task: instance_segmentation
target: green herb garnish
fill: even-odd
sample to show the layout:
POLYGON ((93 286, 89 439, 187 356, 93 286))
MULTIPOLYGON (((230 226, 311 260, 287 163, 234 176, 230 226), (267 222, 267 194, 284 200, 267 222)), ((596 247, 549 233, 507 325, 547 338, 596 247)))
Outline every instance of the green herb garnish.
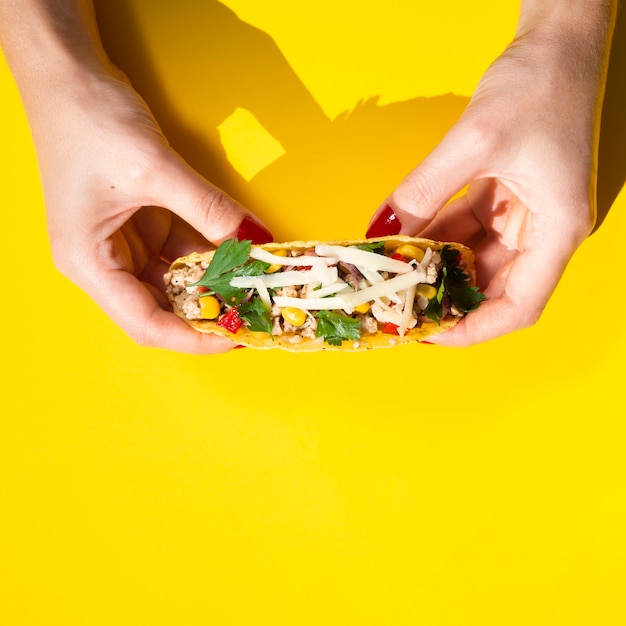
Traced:
POLYGON ((217 249, 203 277, 197 282, 189 286, 203 286, 210 290, 203 295, 211 295, 215 293, 222 297, 226 303, 232 306, 240 303, 246 298, 248 290, 230 286, 233 277, 262 275, 270 264, 261 261, 249 259, 251 240, 243 240, 231 239, 223 242, 217 249))
POLYGON ((438 293, 429 302, 423 313, 438 324, 443 314, 443 299, 445 295, 449 296, 451 301, 458 310, 465 313, 475 309, 485 298, 478 288, 470 285, 470 277, 458 266, 459 252, 447 244, 441 251, 442 267, 436 284, 438 293))
POLYGON ((380 254, 384 254, 384 248, 385 244, 381 241, 377 242, 373 242, 364 244, 359 244, 355 246, 357 249, 361 250, 380 254))
POLYGON ((361 337, 361 322, 344 314, 332 311, 321 310, 316 315, 318 322, 316 332, 316 337, 323 337, 326 343, 333 346, 340 346, 343 340, 359 340, 361 337))
POLYGON ((254 297, 249 301, 241 303, 238 308, 239 317, 245 321, 249 330, 257 332, 265 332, 269 334, 273 337, 270 311, 260 298, 254 297))

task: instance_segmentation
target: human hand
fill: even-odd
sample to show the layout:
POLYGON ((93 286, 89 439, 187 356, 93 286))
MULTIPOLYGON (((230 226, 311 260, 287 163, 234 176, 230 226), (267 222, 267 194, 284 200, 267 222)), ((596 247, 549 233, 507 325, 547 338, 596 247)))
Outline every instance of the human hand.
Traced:
POLYGON ((432 339, 440 345, 459 346, 475 344, 536 323, 576 248, 591 233, 595 220, 595 193, 599 111, 606 69, 604 45, 590 45, 589 39, 571 37, 571 33, 536 23, 520 31, 516 39, 486 72, 461 119, 419 167, 409 174, 378 211, 368 230, 368 237, 403 232, 440 240, 465 242, 476 250, 477 281, 488 299, 454 328, 432 339), (465 193, 446 205, 447 200, 466 187, 465 193))
POLYGON ((0 0, 0 43, 21 94, 38 158, 53 258, 59 269, 89 294, 118 325, 140 344, 196 353, 219 352, 234 347, 232 341, 197 333, 170 311, 165 295, 163 277, 172 259, 195 250, 205 250, 234 235, 259 243, 271 240, 271 234, 236 203, 192 170, 167 143, 148 107, 108 57, 100 39, 92 0, 23 0, 18 4, 0 0))
POLYGON ((196 250, 206 250, 232 236, 251 239, 256 243, 270 241, 272 236, 233 200, 214 187, 193 170, 168 145, 146 105, 121 74, 113 70, 69 86, 66 91, 55 91, 52 100, 37 108, 30 119, 41 172, 53 258, 59 270, 88 293, 117 324, 140 344, 193 353, 223 352, 235 346, 232 342, 219 337, 196 332, 171 312, 164 293, 163 275, 174 258, 196 250))

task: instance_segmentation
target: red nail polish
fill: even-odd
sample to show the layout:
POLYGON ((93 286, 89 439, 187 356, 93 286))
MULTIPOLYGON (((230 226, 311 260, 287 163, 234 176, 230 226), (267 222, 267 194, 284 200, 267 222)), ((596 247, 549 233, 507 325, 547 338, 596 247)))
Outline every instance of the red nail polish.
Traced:
POLYGON ((391 207, 387 205, 370 226, 366 234, 366 238, 372 238, 398 234, 402 227, 399 219, 391 207))
POLYGON ((273 238, 272 234, 249 216, 246 216, 242 222, 238 230, 237 237, 240 240, 251 240, 253 244, 260 244, 272 242, 273 238))

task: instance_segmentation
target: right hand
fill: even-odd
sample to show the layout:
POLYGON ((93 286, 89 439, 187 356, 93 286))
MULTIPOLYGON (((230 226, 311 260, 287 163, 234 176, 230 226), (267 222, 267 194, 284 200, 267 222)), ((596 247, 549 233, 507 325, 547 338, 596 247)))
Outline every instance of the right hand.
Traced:
MULTIPOLYGON (((484 74, 464 114, 427 158, 406 177, 387 199, 369 227, 368 236, 403 233, 440 240, 467 243, 476 251, 477 282, 488 299, 453 328, 432 338, 433 343, 450 346, 469 346, 533 325, 540 317, 573 253, 594 227, 600 105, 606 73, 605 49, 610 45, 608 8, 605 28, 591 29, 586 38, 569 36, 570 24, 555 26, 550 20, 531 22, 484 74), (447 205, 449 199, 465 188, 466 192, 447 205)), ((578 24, 590 24, 591 16, 578 24)))

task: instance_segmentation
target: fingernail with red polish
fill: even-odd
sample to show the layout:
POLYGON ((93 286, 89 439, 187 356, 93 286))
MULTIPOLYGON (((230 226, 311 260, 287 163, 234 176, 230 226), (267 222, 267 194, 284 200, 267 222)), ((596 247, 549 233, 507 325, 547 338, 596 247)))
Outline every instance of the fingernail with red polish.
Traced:
POLYGON ((402 227, 401 223, 393 209, 388 204, 370 226, 366 234, 366 238, 379 237, 398 234, 402 227))
POLYGON ((237 239, 242 240, 251 240, 253 244, 259 244, 268 243, 273 241, 273 236, 269 231, 259 224, 249 216, 246 216, 239 227, 237 234, 237 239))

